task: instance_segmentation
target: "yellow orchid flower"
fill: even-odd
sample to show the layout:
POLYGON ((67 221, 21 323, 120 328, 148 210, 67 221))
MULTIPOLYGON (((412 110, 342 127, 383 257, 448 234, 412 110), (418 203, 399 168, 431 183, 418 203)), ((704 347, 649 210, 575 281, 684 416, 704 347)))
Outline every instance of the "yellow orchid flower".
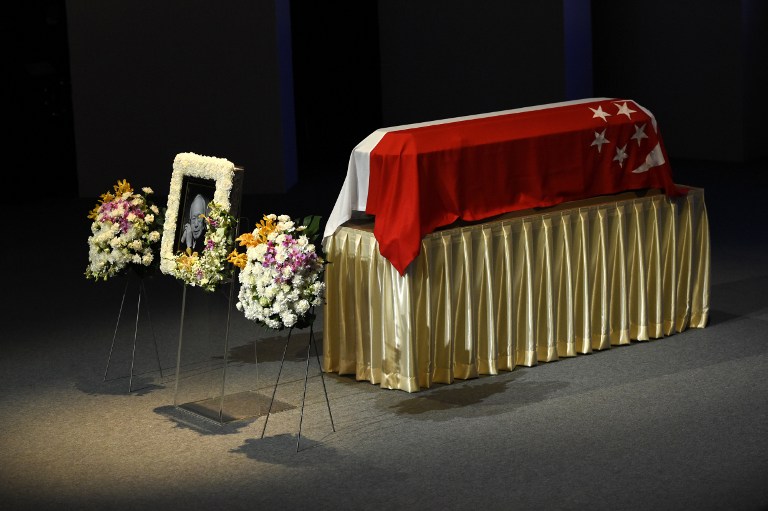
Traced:
POLYGON ((197 262, 198 258, 197 252, 192 252, 190 248, 187 248, 186 252, 181 254, 177 259, 176 263, 178 268, 183 269, 189 269, 197 262))
POLYGON ((115 199, 115 196, 110 192, 106 192, 100 196, 100 200, 102 204, 110 202, 115 199))
POLYGON ((241 269, 245 268, 247 261, 247 257, 245 253, 238 253, 235 248, 227 257, 227 261, 241 269))
POLYGON ((100 206, 97 204, 88 214, 87 218, 92 220, 96 220, 98 218, 98 214, 100 206))
POLYGON ((263 220, 256 225, 256 230, 258 230, 258 237, 262 242, 266 242, 269 234, 276 230, 277 226, 274 222, 274 220, 266 215, 264 215, 263 220))
POLYGON ((260 244, 262 241, 253 236, 253 233, 248 232, 239 236, 235 241, 239 242, 240 246, 254 247, 260 244))
POLYGON ((130 184, 124 178, 122 181, 118 180, 116 185, 114 185, 114 189, 117 196, 120 196, 127 192, 132 194, 133 190, 130 184))

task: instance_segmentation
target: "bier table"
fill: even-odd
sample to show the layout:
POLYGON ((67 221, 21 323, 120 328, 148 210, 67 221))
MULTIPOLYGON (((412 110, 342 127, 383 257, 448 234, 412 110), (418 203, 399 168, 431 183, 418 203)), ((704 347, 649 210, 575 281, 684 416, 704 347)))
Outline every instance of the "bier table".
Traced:
POLYGON ((629 99, 594 98, 377 130, 359 144, 351 154, 347 177, 325 229, 327 303, 324 318, 324 369, 409 391, 513 368, 639 340, 661 337, 707 323, 709 296, 709 236, 702 190, 675 184, 656 120, 649 111, 629 99))

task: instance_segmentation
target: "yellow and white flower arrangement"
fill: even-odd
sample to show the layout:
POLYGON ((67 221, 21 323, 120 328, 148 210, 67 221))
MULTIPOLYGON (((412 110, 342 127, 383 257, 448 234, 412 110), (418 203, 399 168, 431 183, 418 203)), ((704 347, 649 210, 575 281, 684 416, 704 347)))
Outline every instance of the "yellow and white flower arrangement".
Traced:
POLYGON ((237 221, 223 206, 216 202, 210 202, 209 207, 209 212, 202 216, 207 226, 202 253, 194 252, 190 249, 178 254, 174 258, 174 265, 170 274, 183 281, 188 285, 201 288, 207 291, 213 291, 232 274, 232 269, 227 263, 229 254, 232 249, 234 242, 232 238, 233 227, 237 221))
POLYGON ((309 325, 314 320, 313 307, 324 303, 325 284, 322 279, 325 261, 312 242, 319 224, 319 217, 307 217, 302 225, 298 225, 286 215, 265 215, 252 232, 246 233, 237 238, 241 246, 247 247, 245 253, 232 252, 228 260, 240 268, 239 279, 241 285, 236 306, 247 318, 274 330, 296 327, 301 328, 309 325))
POLYGON ((86 279, 105 280, 122 273, 129 268, 133 268, 140 272, 145 272, 157 266, 157 254, 163 226, 163 219, 160 209, 148 198, 154 191, 148 187, 142 188, 142 193, 136 193, 128 181, 124 179, 113 186, 113 191, 102 194, 100 200, 90 212, 88 218, 92 220, 91 229, 92 235, 88 237, 89 253, 89 262, 85 272, 86 279))

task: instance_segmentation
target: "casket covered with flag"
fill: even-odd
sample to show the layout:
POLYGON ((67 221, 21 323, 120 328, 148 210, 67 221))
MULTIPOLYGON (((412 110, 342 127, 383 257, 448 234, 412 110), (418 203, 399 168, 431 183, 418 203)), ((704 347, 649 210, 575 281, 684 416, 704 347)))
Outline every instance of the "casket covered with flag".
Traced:
POLYGON ((358 209, 374 216, 374 233, 381 252, 402 275, 417 256, 423 236, 458 220, 477 221, 513 211, 551 206, 570 201, 634 190, 657 188, 670 195, 685 193, 674 184, 668 158, 656 120, 650 111, 629 99, 593 98, 581 100, 377 130, 364 140, 353 150, 344 186, 326 226, 325 237, 329 236, 358 209))

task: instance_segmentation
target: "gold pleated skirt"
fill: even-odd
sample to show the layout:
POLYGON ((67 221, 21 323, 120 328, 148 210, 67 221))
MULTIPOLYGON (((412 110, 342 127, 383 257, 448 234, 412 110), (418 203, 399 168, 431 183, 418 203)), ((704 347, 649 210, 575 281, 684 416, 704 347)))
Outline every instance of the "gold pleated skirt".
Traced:
POLYGON ((632 192, 569 203, 536 211, 516 212, 481 223, 455 226, 427 235, 422 241, 420 254, 402 276, 379 252, 370 220, 347 223, 326 241, 326 299, 323 338, 323 370, 366 380, 386 388, 414 392, 437 383, 447 383, 569 357, 636 341, 647 341, 707 325, 710 293, 710 259, 709 230, 703 189, 693 187, 685 197, 671 198, 656 191, 632 192))

